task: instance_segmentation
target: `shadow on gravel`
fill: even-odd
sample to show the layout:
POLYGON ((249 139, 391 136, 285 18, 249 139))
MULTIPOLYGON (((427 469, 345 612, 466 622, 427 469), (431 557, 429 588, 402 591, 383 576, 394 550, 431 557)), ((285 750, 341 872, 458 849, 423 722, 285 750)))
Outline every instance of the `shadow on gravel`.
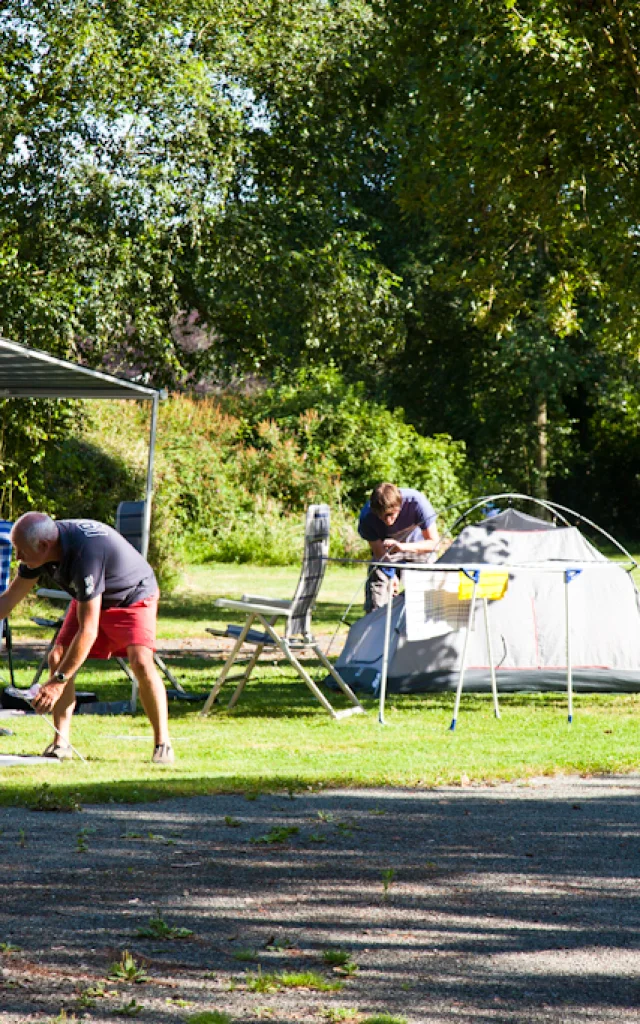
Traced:
POLYGON ((105 978, 109 965, 127 948, 145 965, 151 980, 144 985, 119 984, 120 996, 141 1002, 140 1020, 184 1020, 185 1012, 166 1000, 192 1001, 193 1010, 220 1008, 236 1018, 267 1016, 272 1020, 331 1019, 330 1006, 396 1014, 418 1021, 592 1021, 630 1020, 639 1003, 637 947, 640 921, 637 893, 640 779, 549 780, 537 786, 505 786, 473 790, 325 792, 295 796, 211 796, 144 806, 93 806, 78 814, 36 814, 20 808, 0 810, 5 877, 0 908, 0 940, 21 949, 1 952, 2 1022, 21 1024, 26 1013, 73 1011, 81 988, 105 978), (327 980, 345 982, 340 993, 279 988, 256 993, 250 987, 252 977, 314 970, 327 980), (163 940, 140 937, 137 932, 158 915, 170 926, 191 929, 193 936, 163 940), (322 959, 326 948, 346 949, 359 970, 337 975, 322 959))

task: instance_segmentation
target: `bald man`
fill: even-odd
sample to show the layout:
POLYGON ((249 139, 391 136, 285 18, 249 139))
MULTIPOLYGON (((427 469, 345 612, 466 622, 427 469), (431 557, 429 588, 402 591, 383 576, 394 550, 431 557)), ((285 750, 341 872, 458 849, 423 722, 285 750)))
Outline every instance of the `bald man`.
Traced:
POLYGON ((29 512, 16 521, 10 535, 19 563, 18 574, 0 597, 0 620, 6 617, 35 586, 45 571, 73 598, 49 658, 49 676, 32 704, 39 713, 51 711, 58 734, 43 755, 63 760, 73 756, 69 745, 72 716, 75 703, 75 675, 87 658, 105 659, 115 655, 126 657, 139 684, 141 700, 154 732, 153 763, 173 764, 174 755, 169 736, 166 692, 153 661, 159 591, 152 568, 133 546, 111 527, 94 520, 54 520, 44 513, 29 512))

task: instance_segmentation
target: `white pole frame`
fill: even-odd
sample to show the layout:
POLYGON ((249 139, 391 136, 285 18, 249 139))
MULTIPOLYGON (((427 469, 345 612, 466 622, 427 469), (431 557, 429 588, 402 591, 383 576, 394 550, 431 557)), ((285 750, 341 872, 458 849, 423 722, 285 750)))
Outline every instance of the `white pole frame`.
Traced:
POLYGON ((378 720, 379 724, 383 726, 387 724, 384 717, 387 685, 390 641, 393 604, 393 593, 395 576, 389 576, 388 597, 386 609, 383 654, 379 698, 379 711, 378 720))
POLYGON ((565 607, 566 649, 567 677, 568 724, 571 725, 573 720, 573 699, 572 676, 572 658, 571 635, 571 615, 569 591, 569 584, 580 574, 582 570, 576 569, 568 569, 564 571, 565 607))

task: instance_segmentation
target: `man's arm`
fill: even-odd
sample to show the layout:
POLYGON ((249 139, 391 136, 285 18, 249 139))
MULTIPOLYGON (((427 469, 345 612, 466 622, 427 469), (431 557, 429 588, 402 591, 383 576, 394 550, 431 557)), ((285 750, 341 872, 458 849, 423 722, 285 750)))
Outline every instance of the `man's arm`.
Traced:
POLYGON ((30 579, 16 576, 7 589, 0 596, 0 620, 6 619, 11 612, 26 596, 31 591, 38 581, 37 578, 30 579))
POLYGON ((385 548, 385 542, 379 539, 377 540, 369 541, 370 548, 372 553, 372 561, 387 561, 386 556, 387 552, 385 548))
MULTIPOLYGON (((78 630, 75 636, 57 667, 55 672, 62 672, 70 679, 75 675, 87 658, 98 635, 102 596, 98 594, 97 598, 77 603, 78 630)), ((33 701, 33 706, 40 712, 49 711, 55 704, 61 695, 67 683, 62 683, 50 677, 33 701)))
POLYGON ((423 540, 412 542, 401 542, 389 539, 380 542, 386 552, 390 553, 399 552, 424 553, 431 552, 436 549, 440 541, 439 533, 436 520, 434 520, 427 528, 422 530, 423 540))

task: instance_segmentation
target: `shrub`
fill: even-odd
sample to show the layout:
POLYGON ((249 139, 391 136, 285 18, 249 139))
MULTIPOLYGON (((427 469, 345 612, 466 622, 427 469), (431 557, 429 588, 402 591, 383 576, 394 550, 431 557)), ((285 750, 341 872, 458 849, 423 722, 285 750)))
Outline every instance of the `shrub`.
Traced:
MULTIPOLYGON (((325 501, 332 507, 331 554, 335 557, 366 557, 367 548, 356 533, 356 510, 382 478, 424 490, 437 509, 464 498, 465 458, 463 446, 446 436, 424 438, 405 422, 401 410, 390 411, 378 403, 368 401, 359 385, 345 383, 332 369, 299 374, 251 396, 195 399, 176 395, 160 406, 154 473, 155 492, 149 555, 163 590, 169 591, 179 577, 180 561, 230 561, 272 565, 298 564, 303 551, 304 509, 310 502, 325 501)), ((41 507, 55 516, 90 516, 113 523, 118 502, 143 495, 148 450, 149 404, 130 402, 83 403, 77 434, 51 446, 39 477, 41 507)))

